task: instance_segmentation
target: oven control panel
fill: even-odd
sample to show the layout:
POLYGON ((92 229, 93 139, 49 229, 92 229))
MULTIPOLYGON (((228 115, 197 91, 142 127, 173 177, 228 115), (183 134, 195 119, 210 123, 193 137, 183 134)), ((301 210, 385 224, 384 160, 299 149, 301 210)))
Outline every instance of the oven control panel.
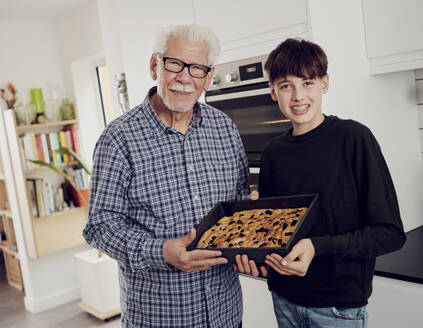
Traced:
POLYGON ((215 65, 215 70, 208 91, 215 90, 246 85, 261 82, 268 82, 268 77, 264 69, 264 64, 268 55, 262 55, 260 56, 252 57, 240 60, 215 65))

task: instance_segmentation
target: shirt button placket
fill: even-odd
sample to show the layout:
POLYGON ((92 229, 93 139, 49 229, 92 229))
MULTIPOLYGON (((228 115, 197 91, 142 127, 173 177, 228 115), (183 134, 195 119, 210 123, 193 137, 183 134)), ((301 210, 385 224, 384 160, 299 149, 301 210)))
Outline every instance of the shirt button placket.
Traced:
POLYGON ((188 137, 184 137, 184 144, 183 142, 185 160, 188 183, 190 191, 190 196, 193 206, 194 212, 198 211, 197 210, 200 198, 199 194, 198 185, 196 178, 196 172, 194 164, 194 159, 192 147, 188 137))

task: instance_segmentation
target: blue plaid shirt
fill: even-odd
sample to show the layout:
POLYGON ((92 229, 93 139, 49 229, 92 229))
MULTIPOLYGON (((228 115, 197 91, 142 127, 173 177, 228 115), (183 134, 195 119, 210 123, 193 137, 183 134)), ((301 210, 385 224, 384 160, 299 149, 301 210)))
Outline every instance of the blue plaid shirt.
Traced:
POLYGON ((153 87, 142 104, 112 122, 104 131, 96 144, 90 190, 89 218, 83 234, 89 244, 107 254, 118 261, 121 293, 122 327, 169 327, 186 328, 190 327, 231 328, 238 327, 242 316, 242 296, 238 275, 230 264, 217 266, 201 272, 185 273, 167 264, 163 256, 163 244, 166 239, 182 237, 205 216, 218 201, 245 199, 248 194, 248 164, 239 134, 233 122, 219 110, 198 102, 194 107, 194 114, 186 135, 164 125, 152 108, 149 99, 157 90, 153 87))

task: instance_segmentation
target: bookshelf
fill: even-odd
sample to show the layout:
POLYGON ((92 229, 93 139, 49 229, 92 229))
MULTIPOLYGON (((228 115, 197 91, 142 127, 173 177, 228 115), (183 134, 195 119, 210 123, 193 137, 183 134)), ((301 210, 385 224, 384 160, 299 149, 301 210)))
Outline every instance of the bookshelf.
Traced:
MULTIPOLYGON (((13 186, 13 174, 10 173, 11 169, 9 157, 9 149, 5 129, 0 129, 0 230, 2 238, 0 238, 0 252, 5 264, 7 281, 12 286, 20 290, 24 289, 23 277, 22 276, 21 265, 14 225, 13 221, 19 218, 18 212, 19 214, 17 203, 13 196, 15 193, 13 186)), ((2 116, 0 118, 0 127, 4 126, 2 116)))
POLYGON ((74 120, 67 120, 63 121, 49 122, 42 124, 36 124, 17 126, 17 130, 19 134, 30 132, 36 132, 50 128, 66 126, 75 125, 78 123, 76 119, 74 120))
MULTIPOLYGON (((17 126, 14 110, 5 110, 3 114, 6 136, 9 148, 9 159, 13 168, 13 181, 18 197, 18 201, 21 229, 28 257, 35 258, 85 244, 82 234, 82 230, 85 225, 87 216, 87 207, 70 207, 60 211, 49 211, 50 215, 46 215, 45 212, 34 211, 33 195, 29 189, 29 179, 45 179, 46 174, 51 176, 53 180, 63 182, 63 178, 49 169, 28 164, 27 155, 23 138, 27 135, 44 135, 55 134, 75 128, 78 132, 79 124, 78 119, 21 126, 17 126)), ((47 151, 51 158, 47 160, 47 153, 44 148, 46 160, 62 168, 74 165, 75 162, 58 163, 52 159, 50 145, 47 151)), ((47 206, 53 203, 46 201, 47 206)))
MULTIPOLYGON (((12 215, 10 211, 5 209, 1 209, 0 212, 0 216, 12 217, 12 215)), ((2 188, 2 193, 5 193, 5 190, 4 192, 2 188)))
POLYGON ((34 232, 35 242, 37 248, 38 256, 42 256, 53 252, 78 246, 85 243, 82 237, 82 231, 86 223, 87 211, 87 207, 76 207, 65 211, 53 213, 54 214, 48 216, 32 219, 32 223, 34 232))

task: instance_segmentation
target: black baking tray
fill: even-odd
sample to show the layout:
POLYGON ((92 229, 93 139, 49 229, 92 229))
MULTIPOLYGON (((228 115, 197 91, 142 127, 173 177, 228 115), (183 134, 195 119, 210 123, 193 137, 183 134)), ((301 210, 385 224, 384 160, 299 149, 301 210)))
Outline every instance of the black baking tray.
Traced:
POLYGON ((248 200, 220 202, 215 206, 196 228, 197 233, 195 239, 187 248, 187 250, 194 250, 196 247, 203 233, 213 226, 219 219, 225 216, 230 216, 238 211, 265 208, 274 209, 292 208, 303 207, 307 207, 307 211, 302 219, 285 247, 270 248, 204 248, 212 250, 220 250, 230 263, 236 263, 235 258, 236 254, 247 254, 249 258, 260 264, 264 263, 266 255, 272 253, 276 253, 284 256, 289 253, 290 249, 301 239, 307 237, 318 215, 318 194, 306 194, 304 195, 298 195, 268 198, 262 198, 254 201, 248 200))

